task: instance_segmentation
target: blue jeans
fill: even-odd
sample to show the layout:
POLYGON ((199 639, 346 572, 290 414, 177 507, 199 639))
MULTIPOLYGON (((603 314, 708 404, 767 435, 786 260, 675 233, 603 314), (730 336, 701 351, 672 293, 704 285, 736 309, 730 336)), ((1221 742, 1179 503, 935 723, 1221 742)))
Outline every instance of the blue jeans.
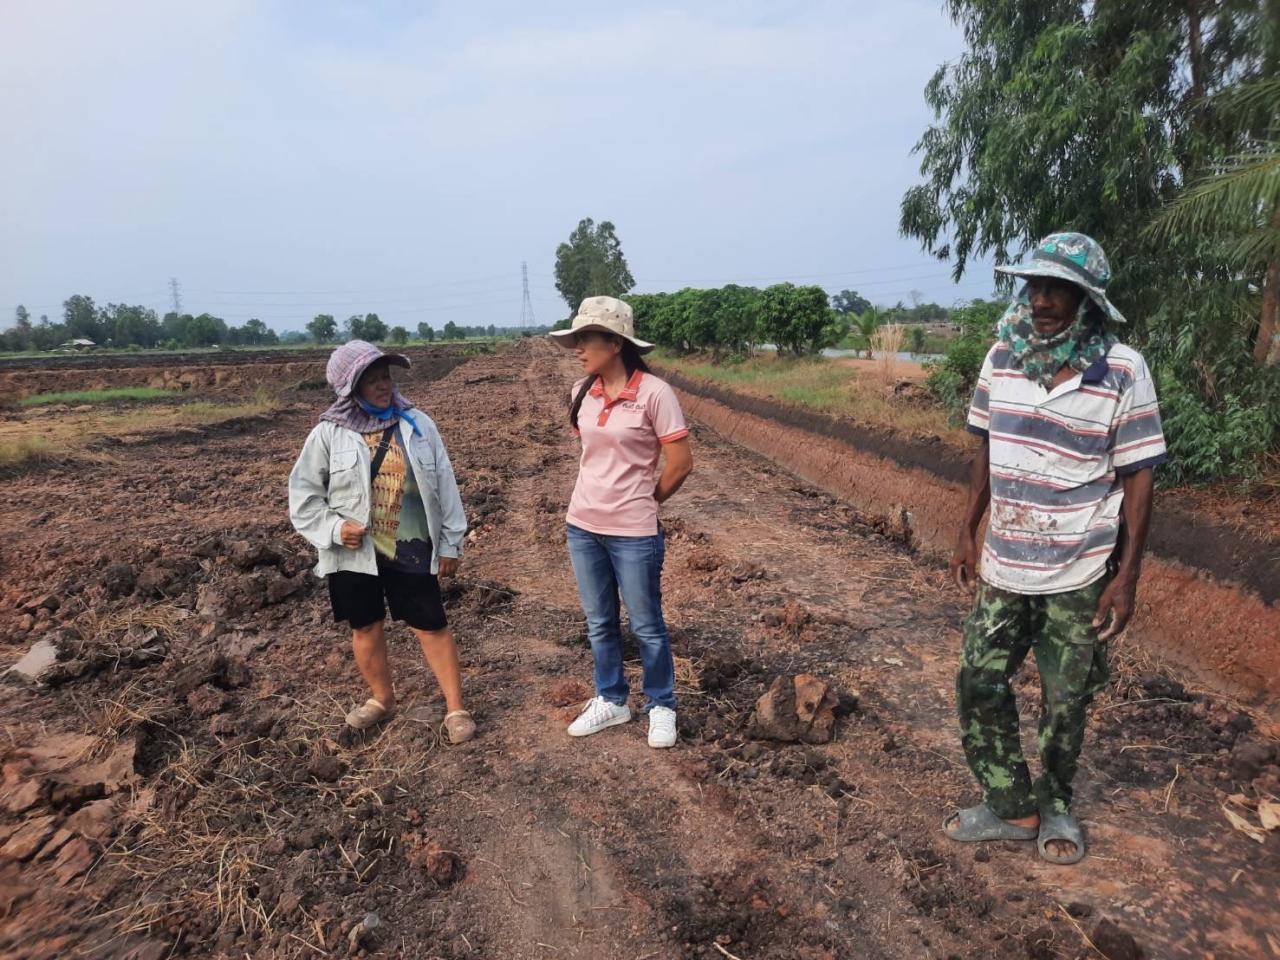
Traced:
POLYGON ((617 705, 626 704, 630 690, 624 676, 619 594, 626 607, 642 661, 646 712, 654 705, 675 708, 673 655, 661 607, 660 579, 665 550, 663 533, 652 536, 613 536, 594 534, 570 524, 567 528, 567 543, 587 623, 588 635, 594 658, 595 694, 617 705))

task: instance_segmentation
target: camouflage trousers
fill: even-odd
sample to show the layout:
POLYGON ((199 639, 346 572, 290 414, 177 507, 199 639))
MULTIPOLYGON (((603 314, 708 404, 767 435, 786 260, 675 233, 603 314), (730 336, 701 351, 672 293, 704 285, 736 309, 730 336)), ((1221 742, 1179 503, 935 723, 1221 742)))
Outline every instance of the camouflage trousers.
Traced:
POLYGON ((1109 679, 1106 644, 1097 640, 1097 630, 1091 626, 1105 578, 1075 591, 1045 595, 1024 595, 1002 591, 980 581, 976 603, 964 625, 961 664, 956 680, 962 744, 971 770, 983 789, 985 802, 998 817, 1017 820, 1040 810, 1065 813, 1070 809, 1073 781, 1084 736, 1088 705, 1109 679), (1010 680, 1032 650, 1038 668, 1042 697, 1038 739, 1041 773, 1033 786, 1022 750, 1017 706, 1010 680))

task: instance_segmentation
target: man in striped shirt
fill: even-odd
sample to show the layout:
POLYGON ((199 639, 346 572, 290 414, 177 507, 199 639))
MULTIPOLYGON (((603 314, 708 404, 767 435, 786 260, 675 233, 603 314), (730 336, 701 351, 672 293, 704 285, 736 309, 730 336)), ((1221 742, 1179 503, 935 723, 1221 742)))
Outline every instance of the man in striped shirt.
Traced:
POLYGON ((1027 281, 1000 323, 996 342, 984 360, 967 426, 983 440, 973 464, 966 510, 951 567, 956 582, 977 596, 966 626, 957 690, 962 740, 971 770, 984 790, 984 803, 949 816, 943 828, 953 840, 1038 839, 1041 856, 1052 863, 1076 863, 1086 852, 1082 832, 1070 812, 1072 784, 1083 739, 1088 704, 1107 681, 1106 642, 1121 633, 1132 614, 1151 508, 1154 466, 1165 460, 1165 446, 1153 382, 1141 354, 1117 342, 1109 328, 1125 320, 1104 293, 1111 272, 1100 245, 1082 234, 1060 232, 1042 240, 1026 263, 998 269, 1027 281), (1043 691, 1038 741, 1042 772, 1033 784, 1022 753, 1016 704, 1010 680, 1030 651, 1034 651, 1043 691), (991 512, 981 553, 976 539, 988 506, 991 512))

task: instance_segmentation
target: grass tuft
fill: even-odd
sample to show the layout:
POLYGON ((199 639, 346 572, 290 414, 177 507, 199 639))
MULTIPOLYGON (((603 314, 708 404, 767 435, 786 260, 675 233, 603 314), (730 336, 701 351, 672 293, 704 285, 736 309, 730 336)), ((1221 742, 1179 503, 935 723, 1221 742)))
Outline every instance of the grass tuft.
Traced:
POLYGON ((30 407, 56 404, 81 405, 124 400, 147 400, 170 396, 174 392, 160 388, 141 387, 113 388, 93 390, 65 391, 35 394, 21 398, 18 402, 21 407, 30 407))

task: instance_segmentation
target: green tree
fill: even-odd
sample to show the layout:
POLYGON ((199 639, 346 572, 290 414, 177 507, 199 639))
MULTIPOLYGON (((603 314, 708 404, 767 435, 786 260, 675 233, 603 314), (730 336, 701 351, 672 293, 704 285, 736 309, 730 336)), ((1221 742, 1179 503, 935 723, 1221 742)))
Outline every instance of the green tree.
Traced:
POLYGON ((568 241, 558 246, 555 257, 555 285, 572 312, 576 310, 582 300, 589 296, 623 297, 631 290, 635 283, 627 265, 614 225, 606 220, 597 225, 591 218, 583 218, 571 234, 568 241))
POLYGON ((364 318, 359 315, 351 315, 346 320, 344 326, 347 335, 347 339, 361 339, 368 340, 364 333, 364 318))
POLYGON ((460 340, 465 338, 465 331, 452 321, 447 321, 444 326, 442 335, 444 340, 460 340))
POLYGON ((248 345, 263 345, 271 341, 276 335, 260 319, 254 318, 246 321, 242 329, 242 342, 248 345))
POLYGON ((152 347, 159 342, 161 334, 161 324, 154 311, 144 307, 119 304, 109 304, 103 312, 106 326, 111 332, 111 339, 116 346, 129 346, 152 347))
POLYGON ((31 323, 29 311, 24 305, 20 304, 15 308, 15 330, 30 332, 31 327, 31 323))
POLYGON ((227 325, 224 320, 207 313, 203 313, 195 317, 191 317, 185 327, 183 344, 188 347, 200 347, 220 345, 226 341, 228 332, 227 325))
POLYGON ((850 290, 844 290, 832 297, 832 306, 835 311, 842 315, 860 314, 872 306, 871 302, 854 291, 850 290))
POLYGON ((827 294, 821 287, 811 286, 797 287, 789 282, 768 287, 761 293, 760 312, 762 333, 773 340, 780 353, 786 351, 798 356, 817 352, 838 340, 837 327, 833 322, 827 294))
POLYGON ((319 314, 309 321, 306 328, 316 342, 322 344, 331 342, 337 338, 337 324, 334 317, 328 314, 319 314))
POLYGON ((435 339, 435 331, 431 324, 424 322, 420 322, 417 326, 418 335, 420 339, 426 342, 433 342, 435 339))
POLYGON ((387 325, 380 319, 376 313, 367 313, 362 326, 363 339, 373 343, 382 342, 386 340, 389 334, 387 325))
POLYGON ((99 314, 92 298, 84 295, 74 295, 64 302, 64 322, 68 338, 88 338, 99 344, 107 338, 99 320, 99 314))
POLYGON ((396 326, 391 329, 389 335, 390 341, 397 345, 403 345, 407 343, 409 338, 409 334, 406 328, 402 326, 396 326))

